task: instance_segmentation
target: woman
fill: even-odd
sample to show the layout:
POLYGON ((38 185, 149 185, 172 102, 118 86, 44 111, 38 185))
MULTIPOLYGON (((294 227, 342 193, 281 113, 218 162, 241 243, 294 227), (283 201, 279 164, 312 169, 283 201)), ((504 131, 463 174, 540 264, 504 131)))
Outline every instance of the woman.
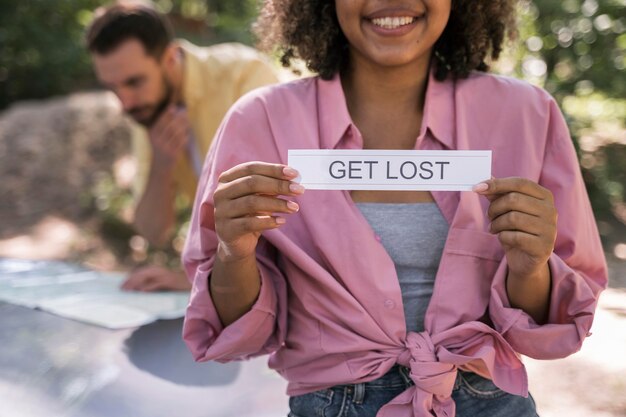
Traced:
POLYGON ((183 259, 194 286, 183 335, 197 360, 233 361, 271 352, 269 364, 289 381, 291 416, 454 416, 521 416, 536 416, 534 402, 528 396, 526 374, 518 354, 547 359, 563 357, 578 350, 591 325, 597 299, 607 280, 601 245, 566 126, 554 100, 541 90, 518 81, 486 74, 485 57, 497 58, 513 17, 514 1, 377 0, 266 0, 258 27, 264 46, 282 49, 284 63, 299 56, 320 76, 259 90, 239 101, 226 116, 206 162, 183 259), (285 165, 288 149, 354 149, 493 150, 493 179, 476 186, 474 192, 306 191, 294 181, 298 173, 285 165))

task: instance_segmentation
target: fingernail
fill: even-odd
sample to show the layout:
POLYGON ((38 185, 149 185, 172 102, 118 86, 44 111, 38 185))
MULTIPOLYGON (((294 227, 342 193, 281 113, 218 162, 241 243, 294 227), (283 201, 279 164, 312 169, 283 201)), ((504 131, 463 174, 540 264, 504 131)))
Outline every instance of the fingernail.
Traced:
POLYGON ((275 221, 276 221, 276 224, 284 224, 286 223, 286 219, 282 217, 277 217, 275 221))
POLYGON ((290 167, 285 167, 283 170, 283 174, 287 177, 297 177, 299 174, 296 170, 290 167))
POLYGON ((291 192, 296 194, 300 194, 304 193, 305 189, 302 185, 295 183, 291 183, 289 186, 289 188, 291 192))
POLYGON ((488 190, 489 186, 487 183, 480 183, 473 186, 472 191, 477 192, 483 192, 488 190))
POLYGON ((299 206, 297 203, 290 201, 288 201, 287 204, 288 209, 293 212, 295 212, 299 211, 299 206))

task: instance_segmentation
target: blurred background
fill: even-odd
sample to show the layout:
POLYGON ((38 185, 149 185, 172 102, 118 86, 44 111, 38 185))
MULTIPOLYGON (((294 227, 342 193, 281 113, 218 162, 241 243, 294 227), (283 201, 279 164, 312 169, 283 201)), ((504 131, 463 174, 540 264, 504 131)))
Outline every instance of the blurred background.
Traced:
MULTIPOLYGON (((129 156, 129 122, 121 115, 114 98, 99 90, 81 38, 96 6, 108 3, 100 0, 3 0, 0 4, 0 179, 0 256, 60 258, 80 262, 99 269, 118 269, 143 261, 176 264, 183 244, 184 220, 168 251, 154 251, 128 226, 132 205, 130 187, 134 173, 134 162, 129 156)), ((612 274, 616 285, 626 286, 622 280, 626 255, 626 11, 625 0, 520 1, 520 34, 495 66, 496 71, 522 78, 545 88, 556 97, 568 120, 609 261, 613 267, 623 269, 621 274, 612 274)), ((257 0, 156 0, 158 7, 170 16, 178 36, 201 45, 232 41, 254 44, 248 27, 255 18, 257 0)), ((181 200, 179 214, 182 221, 188 216, 187 202, 181 200)))
MULTIPOLYGON (((188 201, 179 201, 180 231, 172 241, 169 250, 151 250, 143 238, 136 235, 129 225, 133 204, 131 186, 135 165, 129 154, 131 129, 130 122, 123 117, 113 95, 99 90, 83 40, 84 32, 96 8, 110 2, 99 0, 1 0, 0 5, 0 179, 0 256, 71 260, 98 269, 122 269, 141 262, 177 265, 184 240, 183 235, 190 212, 188 201)), ((160 0, 155 3, 161 11, 168 14, 175 28, 176 36, 203 45, 232 41, 253 44, 249 28, 256 14, 256 2, 247 0, 160 0)))
MULTIPOLYGON (((129 227, 132 205, 131 186, 136 167, 130 155, 131 123, 122 115, 114 97, 98 88, 82 38, 95 7, 109 2, 97 0, 1 0, 0 5, 0 257, 65 260, 101 270, 124 270, 143 262, 177 266, 190 212, 188 201, 179 200, 180 229, 167 250, 154 250, 129 227)), ((546 89, 557 99, 569 124, 610 267, 610 286, 597 328, 606 330, 605 335, 590 339, 586 357, 548 365, 529 364, 530 371, 539 375, 535 386, 552 391, 557 386, 576 394, 560 398, 564 402, 593 404, 594 416, 626 416, 626 378, 607 378, 618 369, 626 370, 626 360, 623 356, 626 337, 612 332, 626 321, 626 0, 523 0, 519 2, 519 34, 494 67, 497 72, 525 79, 546 89), (604 359, 606 367, 598 367, 598 358, 604 359), (610 345, 619 349, 610 351, 600 350, 610 345)), ((156 5, 172 19, 177 35, 202 46, 231 40, 253 45, 249 27, 256 14, 256 0, 155 0, 156 5)), ((549 409, 549 396, 542 397, 544 410, 549 409)))

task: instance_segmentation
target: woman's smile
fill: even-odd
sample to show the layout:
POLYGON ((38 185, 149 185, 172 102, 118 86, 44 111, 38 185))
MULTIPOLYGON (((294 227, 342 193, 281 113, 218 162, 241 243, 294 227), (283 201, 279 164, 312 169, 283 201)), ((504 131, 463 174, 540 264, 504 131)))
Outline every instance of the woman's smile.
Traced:
POLYGON ((384 2, 373 0, 336 0, 336 7, 337 17, 341 28, 350 46, 354 63, 357 55, 362 59, 379 66, 394 66, 411 65, 420 62, 420 66, 429 61, 432 48, 446 26, 450 11, 450 0, 431 0, 394 2, 388 1, 384 2))
POLYGON ((407 16, 395 17, 388 16, 371 19, 365 19, 365 23, 371 26, 371 30, 383 36, 398 36, 406 34, 417 26, 417 24, 420 19, 419 17, 407 16))
POLYGON ((365 16, 364 21, 369 28, 379 34, 385 36, 399 36, 407 33, 417 26, 418 22, 424 18, 424 12, 419 12, 408 9, 392 8, 386 8, 369 14, 365 16))

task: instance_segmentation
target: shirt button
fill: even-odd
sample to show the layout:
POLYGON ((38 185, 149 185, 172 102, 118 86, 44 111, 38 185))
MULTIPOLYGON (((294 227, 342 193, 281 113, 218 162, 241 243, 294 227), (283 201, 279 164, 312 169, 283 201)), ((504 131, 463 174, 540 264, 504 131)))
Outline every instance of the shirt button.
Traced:
POLYGON ((379 242, 381 242, 382 239, 381 238, 378 234, 375 234, 375 239, 379 242))
POLYGON ((384 304, 385 308, 389 309, 393 309, 395 306, 395 302, 392 300, 389 299, 384 302, 384 304))

